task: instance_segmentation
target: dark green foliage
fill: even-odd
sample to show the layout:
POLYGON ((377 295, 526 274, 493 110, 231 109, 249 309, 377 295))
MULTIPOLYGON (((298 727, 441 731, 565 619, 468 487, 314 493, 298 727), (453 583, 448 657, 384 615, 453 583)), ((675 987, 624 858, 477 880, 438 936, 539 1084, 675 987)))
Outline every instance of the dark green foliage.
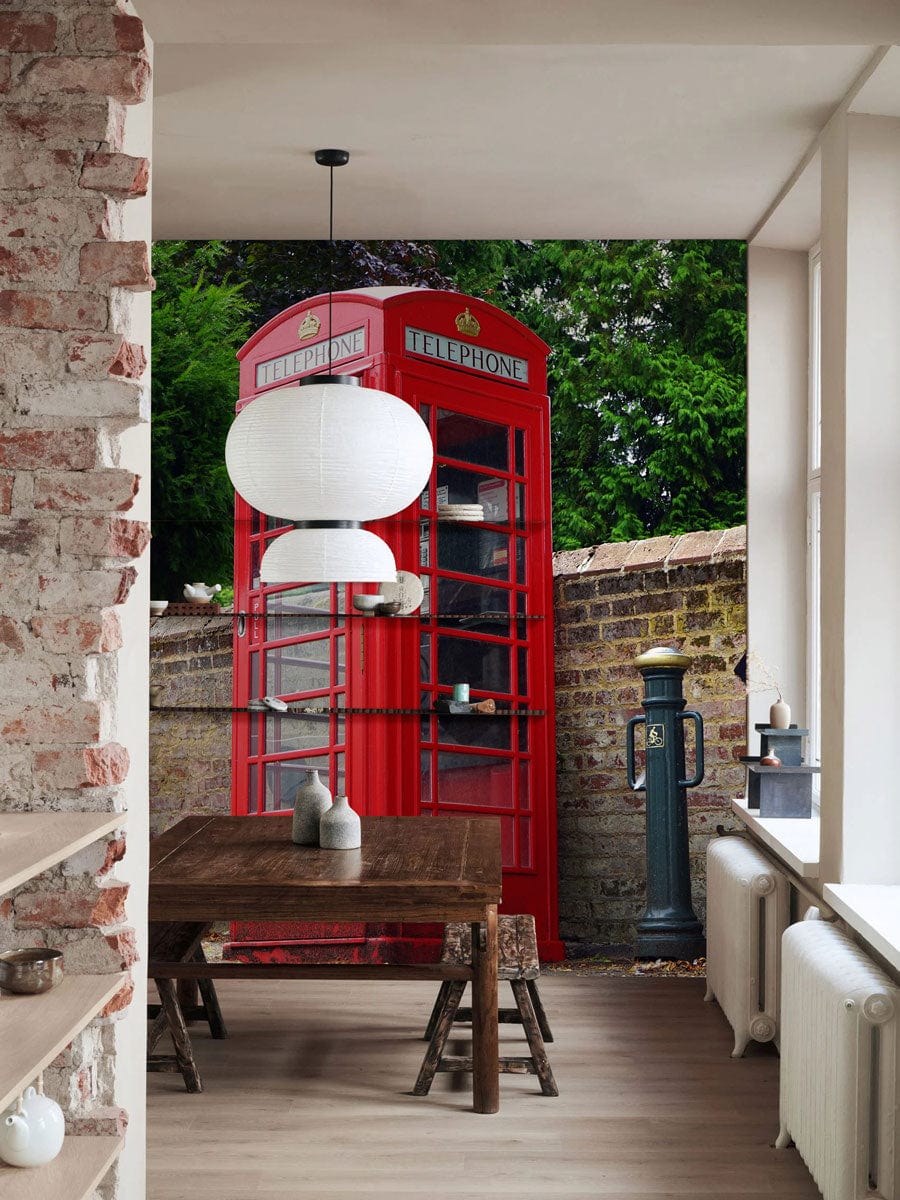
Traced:
POLYGON ((734 525, 745 520, 745 243, 721 241, 539 242, 441 243, 441 264, 461 288, 508 310, 551 345, 549 365, 553 447, 554 544, 559 548, 734 525))
POLYGON ((220 272, 229 250, 220 242, 198 243, 170 242, 154 245, 153 267, 157 285, 153 300, 152 336, 152 502, 151 585, 155 598, 181 600, 184 582, 230 583, 233 573, 233 492, 224 464, 224 445, 238 396, 238 366, 234 353, 251 331, 241 287, 227 282, 210 283, 209 275, 220 272))
POLYGON ((437 266, 439 244, 403 241, 382 241, 378 242, 340 241, 332 245, 326 241, 276 241, 260 242, 235 241, 227 243, 228 255, 219 266, 220 273, 242 282, 253 320, 253 327, 257 328, 292 304, 327 291, 332 278, 335 282, 334 291, 373 286, 422 286, 445 290, 454 288, 454 283, 437 266))
MULTIPOLYGON (((559 548, 734 525, 744 521, 745 395, 745 243, 720 241, 506 241, 335 243, 333 276, 339 289, 386 284, 450 288, 481 297, 513 314, 550 345, 549 375, 552 421, 554 544, 559 548)), ((233 353, 250 332, 291 304, 326 290, 332 274, 328 242, 159 243, 153 257, 158 286, 154 301, 154 590, 160 597, 177 597, 187 577, 225 582, 231 577, 231 493, 221 453, 237 395, 238 372, 233 353)))

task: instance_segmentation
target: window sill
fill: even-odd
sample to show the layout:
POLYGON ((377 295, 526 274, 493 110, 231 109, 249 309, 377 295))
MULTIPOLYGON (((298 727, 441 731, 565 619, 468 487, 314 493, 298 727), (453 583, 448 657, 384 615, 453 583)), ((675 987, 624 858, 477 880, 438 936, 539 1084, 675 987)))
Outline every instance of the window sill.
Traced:
POLYGON ((732 811, 754 835, 800 878, 817 879, 819 875, 820 822, 817 814, 807 818, 761 818, 753 811, 748 809, 746 801, 742 798, 731 800, 732 811))
POLYGON ((854 884, 829 884, 824 887, 823 895, 825 900, 847 923, 857 933, 896 970, 900 970, 900 885, 854 884))

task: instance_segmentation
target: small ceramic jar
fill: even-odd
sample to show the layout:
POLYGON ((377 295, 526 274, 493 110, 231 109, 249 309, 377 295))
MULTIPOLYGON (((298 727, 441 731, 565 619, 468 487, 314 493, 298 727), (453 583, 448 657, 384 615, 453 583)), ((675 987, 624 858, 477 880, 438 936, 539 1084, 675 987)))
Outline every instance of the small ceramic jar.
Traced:
POLYGON ((359 815, 350 808, 348 796, 339 796, 321 817, 319 824, 319 846, 324 849, 354 849, 361 847, 361 823, 359 815))

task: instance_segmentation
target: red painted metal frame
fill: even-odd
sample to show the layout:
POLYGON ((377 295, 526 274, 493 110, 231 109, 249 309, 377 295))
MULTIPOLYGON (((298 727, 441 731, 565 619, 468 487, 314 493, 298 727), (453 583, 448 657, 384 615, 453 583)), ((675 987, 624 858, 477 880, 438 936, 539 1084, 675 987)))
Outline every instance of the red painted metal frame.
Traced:
MULTIPOLYGON (((549 405, 546 394, 546 345, 513 318, 475 298, 416 288, 337 293, 333 299, 333 336, 364 328, 366 352, 337 360, 336 371, 361 375, 363 384, 395 393, 418 409, 429 404, 432 435, 438 408, 508 427, 508 469, 480 466, 439 453, 429 489, 429 508, 420 509, 418 501, 402 513, 368 526, 391 545, 399 566, 434 579, 456 579, 507 593, 512 616, 518 596, 526 596, 526 612, 543 619, 498 624, 496 632, 471 634, 444 622, 355 616, 348 587, 334 590, 341 612, 352 614, 328 637, 346 639, 344 695, 348 706, 418 709, 423 696, 449 695, 449 685, 421 681, 420 634, 429 633, 433 666, 437 635, 509 645, 510 693, 492 696, 547 715, 528 718, 528 752, 520 753, 517 728, 521 718, 511 717, 508 750, 435 742, 438 718, 427 718, 429 738, 423 742, 420 718, 387 715, 344 718, 346 785, 356 807, 369 815, 485 811, 513 819, 516 864, 504 869, 504 910, 535 913, 543 956, 552 960, 564 955, 557 931, 557 899, 552 574, 550 530, 549 405), (480 523, 477 528, 508 536, 508 580, 436 569, 435 480, 442 465, 507 481, 507 523, 480 523), (420 754, 428 752, 434 765, 440 751, 509 763, 515 781, 512 805, 430 803, 420 796, 420 754), (408 325, 528 360, 528 385, 404 352, 404 329, 408 325), (478 338, 458 332, 454 322, 466 307, 482 327, 478 338), (517 766, 522 761, 531 770, 528 806, 520 804, 517 766), (523 430, 526 446, 525 473, 517 475, 513 429, 523 430), (517 692, 518 646, 527 647, 528 691, 517 692), (430 565, 419 566, 420 520, 429 522, 430 565), (526 582, 518 580, 515 543, 525 535, 526 582), (529 821, 531 862, 520 866, 523 818, 529 821), (514 486, 524 483, 524 524, 518 534, 514 486)), ((327 296, 289 307, 256 333, 241 350, 241 406, 260 393, 321 371, 320 365, 256 388, 256 364, 304 351, 297 329, 310 313, 328 328, 327 296)), ((265 536, 252 525, 259 517, 237 496, 235 522, 235 601, 238 612, 261 613, 267 595, 285 589, 251 587, 253 545, 265 536)), ((265 678, 250 679, 251 650, 257 651, 257 671, 264 671, 261 615, 235 622, 234 703, 241 707, 264 686, 265 678)), ((233 812, 245 815, 249 807, 249 721, 257 722, 261 733, 266 717, 236 713, 233 726, 233 812)), ((256 957, 278 957, 278 933, 271 927, 242 933, 253 938, 256 957)), ((284 930, 290 943, 307 943, 310 930, 284 930)), ((349 942, 361 944, 362 930, 350 930, 349 942)), ((440 591, 432 582, 430 596, 432 612, 440 591)), ((380 930, 388 942, 401 931, 380 930)), ((401 949, 388 957, 417 955, 401 949)), ((333 688, 318 691, 334 699, 333 688)), ((262 779, 256 793, 263 804, 262 779)))

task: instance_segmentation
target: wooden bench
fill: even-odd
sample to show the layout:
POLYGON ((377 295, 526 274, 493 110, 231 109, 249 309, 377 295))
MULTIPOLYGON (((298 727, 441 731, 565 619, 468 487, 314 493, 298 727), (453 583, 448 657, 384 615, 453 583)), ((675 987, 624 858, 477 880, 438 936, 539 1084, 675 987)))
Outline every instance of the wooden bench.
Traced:
MULTIPOLYGON (((213 1038, 222 1040, 228 1036, 212 979, 199 976, 195 979, 182 976, 177 985, 174 978, 152 975, 159 994, 160 1004, 148 1004, 148 1019, 153 1020, 148 1034, 147 1071, 177 1071, 182 1074, 187 1091, 197 1093, 203 1090, 201 1078, 195 1063, 187 1023, 194 1020, 206 1020, 213 1038), (152 1052, 166 1031, 171 1035, 175 1053, 171 1055, 156 1055, 152 1052)), ((201 942, 210 929, 210 923, 151 923, 149 939, 151 973, 155 962, 176 962, 180 964, 195 964, 200 971, 207 965, 201 942)))
MULTIPOLYGON (((516 1005, 513 1009, 499 1008, 498 1018, 501 1023, 522 1024, 531 1052, 528 1057, 500 1057, 500 1072, 537 1074, 543 1095, 555 1096, 559 1094, 544 1044, 553 1040, 547 1017, 539 996, 537 982, 540 972, 534 918, 529 914, 500 916, 498 921, 499 943, 499 979, 510 983, 516 1005)), ((427 1095, 437 1071, 472 1071, 472 1058, 444 1055, 444 1049, 453 1023, 471 1020, 471 1008, 459 1007, 466 981, 446 980, 442 984, 424 1035, 429 1043, 413 1092, 417 1095, 427 1095)), ((452 923, 445 926, 441 964, 464 966, 472 962, 471 926, 466 923, 452 923)))

